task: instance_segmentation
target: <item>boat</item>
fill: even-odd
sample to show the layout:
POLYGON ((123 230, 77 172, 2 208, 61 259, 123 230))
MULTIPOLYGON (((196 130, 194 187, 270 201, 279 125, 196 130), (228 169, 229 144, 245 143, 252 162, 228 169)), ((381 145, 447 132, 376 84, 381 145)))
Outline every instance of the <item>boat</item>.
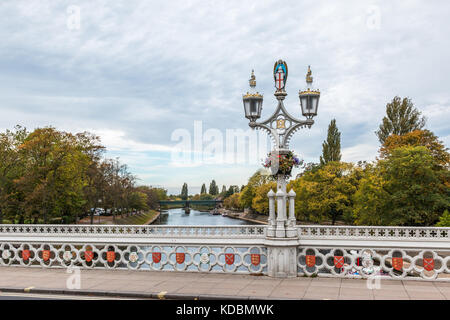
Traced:
POLYGON ((215 209, 211 210, 210 214, 211 213, 213 215, 220 215, 220 213, 217 209, 216 207, 215 209))

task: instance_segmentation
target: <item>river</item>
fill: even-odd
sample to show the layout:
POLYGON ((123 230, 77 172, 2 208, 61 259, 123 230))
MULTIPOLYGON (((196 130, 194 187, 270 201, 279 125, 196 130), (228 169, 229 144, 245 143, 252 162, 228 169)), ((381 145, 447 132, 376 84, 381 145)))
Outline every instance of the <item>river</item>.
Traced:
POLYGON ((176 209, 163 210, 160 216, 152 225, 251 225, 256 224, 249 221, 241 220, 228 217, 220 215, 213 215, 208 212, 191 209, 190 214, 186 214, 182 208, 174 208, 176 209))

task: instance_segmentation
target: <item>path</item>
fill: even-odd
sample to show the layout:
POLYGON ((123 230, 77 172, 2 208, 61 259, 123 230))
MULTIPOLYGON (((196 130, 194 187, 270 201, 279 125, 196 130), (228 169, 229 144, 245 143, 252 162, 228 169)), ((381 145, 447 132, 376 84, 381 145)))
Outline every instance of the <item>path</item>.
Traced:
POLYGON ((312 299, 377 300, 381 299, 398 300, 421 299, 450 300, 450 283, 421 281, 381 280, 380 289, 368 289, 365 280, 332 278, 311 278, 301 277, 290 279, 276 279, 263 276, 219 274, 146 271, 110 270, 81 270, 81 288, 77 290, 69 290, 66 286, 67 278, 74 274, 69 274, 63 269, 52 269, 13 267, 0 267, 0 292, 27 292, 45 294, 95 295, 117 297, 184 299, 275 299, 312 299))

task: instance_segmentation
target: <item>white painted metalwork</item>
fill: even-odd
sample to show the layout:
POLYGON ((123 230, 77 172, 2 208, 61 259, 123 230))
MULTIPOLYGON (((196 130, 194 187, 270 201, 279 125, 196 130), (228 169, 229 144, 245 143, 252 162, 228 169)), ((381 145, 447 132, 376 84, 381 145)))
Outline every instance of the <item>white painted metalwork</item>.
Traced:
POLYGON ((379 273, 385 278, 439 280, 450 281, 450 228, 416 227, 295 226, 299 238, 274 238, 266 237, 268 226, 115 226, 93 225, 86 226, 74 225, 0 225, 0 265, 7 266, 58 268, 77 266, 84 268, 107 269, 150 270, 264 274, 276 277, 287 277, 307 275, 342 277, 369 277, 379 273), (307 260, 314 263, 308 267, 307 260))

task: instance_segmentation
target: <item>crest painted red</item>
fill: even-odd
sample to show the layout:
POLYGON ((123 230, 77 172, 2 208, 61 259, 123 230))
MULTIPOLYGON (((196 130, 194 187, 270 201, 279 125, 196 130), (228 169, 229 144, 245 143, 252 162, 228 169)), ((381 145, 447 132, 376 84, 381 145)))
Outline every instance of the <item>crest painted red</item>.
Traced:
POLYGON ((234 253, 225 253, 225 260, 228 265, 232 265, 234 262, 235 257, 234 253))
POLYGON ((179 265, 180 264, 184 263, 185 259, 185 253, 176 253, 176 261, 179 265))
POLYGON ((93 257, 94 257, 94 253, 92 251, 88 250, 86 250, 84 254, 85 260, 88 262, 92 261, 93 257))
POLYGON ((395 270, 401 271, 403 267, 403 258, 401 257, 392 257, 392 265, 395 270))
POLYGON ((251 263, 256 266, 260 264, 260 254, 251 254, 251 263))
POLYGON ((306 255, 306 265, 309 267, 314 267, 316 262, 316 256, 314 255, 306 255))
POLYGON ((22 250, 22 258, 25 262, 26 261, 30 258, 30 250, 26 249, 24 250, 22 250))
POLYGON ((154 263, 159 263, 161 260, 161 252, 152 252, 152 259, 154 263))
POLYGON ((115 252, 113 251, 107 251, 107 262, 113 262, 115 259, 115 252))
POLYGON ((342 268, 344 265, 344 257, 342 256, 334 256, 334 264, 336 268, 342 268))
POLYGON ((424 269, 428 271, 432 271, 434 269, 435 263, 433 258, 423 258, 423 263, 424 269))
POLYGON ((50 250, 43 250, 42 253, 42 257, 44 261, 48 261, 50 257, 50 250))

